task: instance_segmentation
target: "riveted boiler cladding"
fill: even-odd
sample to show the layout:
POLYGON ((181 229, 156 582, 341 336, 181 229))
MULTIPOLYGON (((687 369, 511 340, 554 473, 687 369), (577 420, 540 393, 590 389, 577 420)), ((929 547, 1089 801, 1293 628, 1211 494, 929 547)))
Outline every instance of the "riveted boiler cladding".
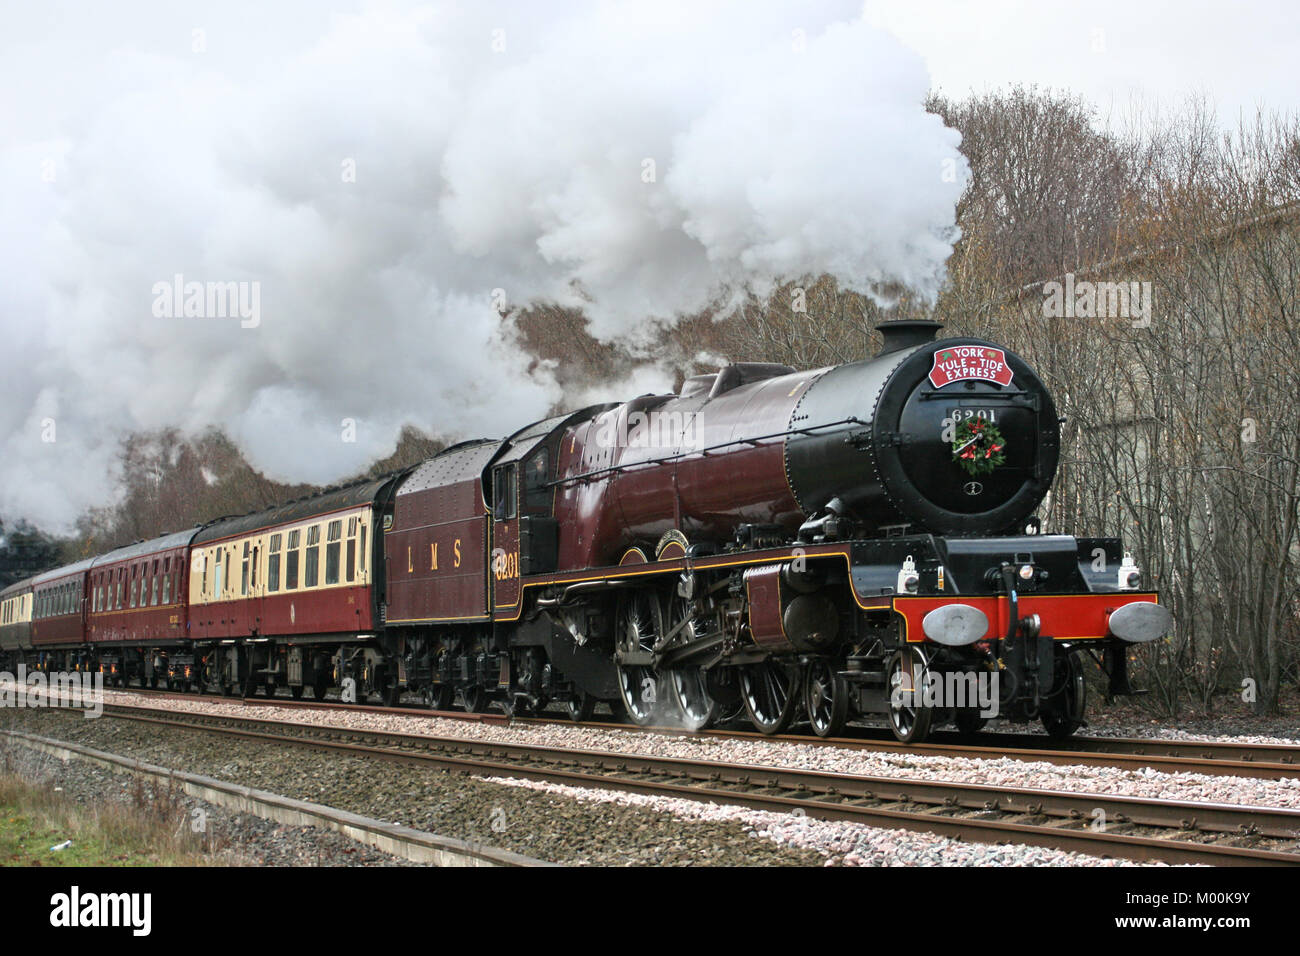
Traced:
POLYGON ((765 734, 804 724, 827 736, 858 715, 885 714, 899 739, 917 742, 942 721, 973 731, 994 713, 1066 736, 1084 723, 1086 660, 1107 671, 1112 693, 1129 693, 1126 649, 1166 634, 1172 623, 1118 539, 1041 533, 1035 510, 1051 487, 1059 456, 1058 412, 1040 379, 1021 357, 973 337, 935 340, 936 322, 896 322, 883 325, 885 348, 872 359, 807 372, 771 364, 737 364, 687 379, 680 392, 591 407, 528 425, 505 438, 465 441, 399 473, 132 545, 17 583, 0 594, 0 663, 54 670, 100 670, 113 682, 244 694, 288 688, 294 697, 341 690, 350 698, 421 696, 434 707, 536 712, 555 702, 582 720, 603 700, 639 724, 666 722, 693 728, 745 716, 765 734))

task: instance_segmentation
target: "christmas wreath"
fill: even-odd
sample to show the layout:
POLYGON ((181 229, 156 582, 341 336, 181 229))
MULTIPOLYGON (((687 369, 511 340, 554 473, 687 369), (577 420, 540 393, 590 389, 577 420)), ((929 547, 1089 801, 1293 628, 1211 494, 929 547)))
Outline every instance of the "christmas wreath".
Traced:
POLYGON ((971 476, 987 475, 1005 462, 1005 439, 995 425, 980 416, 965 419, 957 426, 952 447, 954 460, 971 476))

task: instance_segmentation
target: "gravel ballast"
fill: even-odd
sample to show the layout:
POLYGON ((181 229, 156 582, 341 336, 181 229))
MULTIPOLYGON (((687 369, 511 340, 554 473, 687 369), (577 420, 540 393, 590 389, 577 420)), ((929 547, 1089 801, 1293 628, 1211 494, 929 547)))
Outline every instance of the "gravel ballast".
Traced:
MULTIPOLYGON (((150 727, 111 718, 90 720, 68 711, 11 710, 4 719, 13 728, 360 813, 445 836, 507 849, 553 863, 610 865, 1117 865, 1117 861, 1035 847, 970 844, 931 835, 812 820, 798 814, 782 814, 598 790, 489 780, 369 758, 320 753, 301 748, 276 748, 199 732, 150 727)), ((240 716, 258 716, 245 707, 234 705, 240 716)), ((381 715, 352 712, 345 716, 371 719, 381 715)), ((205 700, 202 708, 233 706, 205 700)), ((446 720, 465 728, 486 726, 446 720)), ((285 708, 269 708, 284 718, 285 708)), ((289 719, 309 714, 294 710, 289 719)))
POLYGON ((1083 793, 1291 808, 1300 808, 1300 777, 1271 780, 1084 765, 1063 766, 1011 758, 982 759, 902 753, 880 753, 814 743, 665 734, 625 729, 607 729, 564 724, 505 725, 432 717, 418 717, 361 711, 300 709, 267 704, 232 703, 211 699, 161 699, 124 692, 106 692, 106 701, 138 706, 164 707, 181 711, 405 733, 596 750, 605 752, 664 756, 875 776, 904 776, 920 779, 1008 786, 1023 786, 1083 793))

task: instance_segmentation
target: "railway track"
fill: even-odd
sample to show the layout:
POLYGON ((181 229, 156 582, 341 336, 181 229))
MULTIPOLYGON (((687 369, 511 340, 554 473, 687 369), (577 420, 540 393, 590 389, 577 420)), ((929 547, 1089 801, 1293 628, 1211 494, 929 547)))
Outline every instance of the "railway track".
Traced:
MULTIPOLYGON (((779 741, 814 746, 829 746, 869 752, 986 760, 1005 758, 1063 766, 1095 766, 1274 780, 1300 777, 1300 749, 1298 745, 1212 741, 1098 737, 1075 737, 1060 742, 1039 734, 985 733, 973 739, 943 732, 925 744, 901 744, 888 731, 856 726, 853 735, 827 738, 790 734, 767 736, 746 730, 714 729, 696 732, 670 727, 645 727, 610 721, 573 722, 560 716, 508 717, 501 713, 469 713, 462 711, 437 711, 419 707, 387 707, 331 701, 306 701, 283 698, 208 697, 211 701, 309 710, 336 710, 418 718, 440 718, 496 725, 584 727, 619 732, 646 732, 677 736, 699 736, 723 739, 779 741)), ((130 688, 118 691, 144 696, 195 701, 199 696, 171 691, 130 688)))
POLYGON ((1102 856, 1183 864, 1242 865, 1300 865, 1300 810, 1071 793, 1020 788, 842 774, 544 746, 333 727, 310 723, 184 712, 110 704, 104 708, 107 716, 160 726, 402 762, 488 777, 508 777, 738 805, 777 812, 801 812, 813 818, 920 831, 976 842, 1028 844, 1102 856))
MULTIPOLYGON (((971 742, 960 742, 957 734, 940 734, 937 741, 920 744, 901 744, 886 731, 858 728, 860 734, 826 738, 798 735, 765 736, 752 731, 708 730, 694 734, 725 739, 782 741, 817 746, 830 746, 872 752, 988 760, 1005 758, 1067 766, 1100 766, 1133 769, 1149 768, 1161 771, 1269 779, 1300 778, 1300 746, 1120 738, 1084 737, 1062 742, 1040 735, 988 733, 971 742)), ((634 729, 692 737, 691 732, 673 728, 631 728, 626 724, 588 722, 581 726, 615 730, 634 729)), ((545 718, 514 718, 515 723, 560 724, 564 721, 545 718)))

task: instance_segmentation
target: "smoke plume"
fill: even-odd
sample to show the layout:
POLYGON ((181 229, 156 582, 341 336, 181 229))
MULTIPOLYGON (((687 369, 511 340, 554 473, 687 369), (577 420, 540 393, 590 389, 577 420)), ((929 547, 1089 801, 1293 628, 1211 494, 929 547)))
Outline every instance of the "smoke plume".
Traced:
POLYGON ((648 346, 649 319, 671 319, 793 277, 830 273, 851 290, 897 284, 934 296, 954 238, 954 207, 966 175, 956 134, 920 106, 929 83, 922 61, 844 2, 462 3, 228 2, 182 6, 161 1, 129 5, 37 4, 11 8, 0 44, 0 209, 0 317, 4 370, 0 393, 0 513, 65 531, 79 512, 112 499, 117 448, 124 435, 165 426, 225 428, 256 466, 277 480, 328 482, 389 453, 404 422, 450 439, 515 430, 565 399, 547 369, 523 352, 500 313, 538 301, 583 307, 595 335, 648 346))

